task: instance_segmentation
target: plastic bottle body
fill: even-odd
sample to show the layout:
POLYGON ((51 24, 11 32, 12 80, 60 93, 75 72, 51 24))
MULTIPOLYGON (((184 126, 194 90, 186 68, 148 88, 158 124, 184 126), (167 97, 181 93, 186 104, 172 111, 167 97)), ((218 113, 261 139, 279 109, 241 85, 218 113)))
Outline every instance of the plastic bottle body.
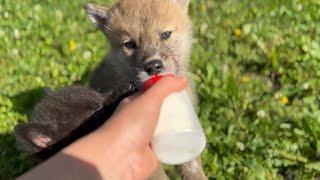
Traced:
POLYGON ((206 140, 205 136, 193 107, 192 103, 186 91, 181 92, 172 94, 165 99, 162 107, 160 115, 158 124, 154 134, 154 137, 151 143, 153 149, 158 158, 162 163, 169 164, 181 164, 191 160, 198 156, 203 150, 205 148, 206 140))

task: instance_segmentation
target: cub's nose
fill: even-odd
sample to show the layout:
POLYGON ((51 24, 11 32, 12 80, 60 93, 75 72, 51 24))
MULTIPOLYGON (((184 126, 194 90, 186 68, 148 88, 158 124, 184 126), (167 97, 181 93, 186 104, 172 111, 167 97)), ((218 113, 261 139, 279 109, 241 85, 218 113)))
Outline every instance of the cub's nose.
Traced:
POLYGON ((158 74, 162 72, 164 68, 164 66, 161 60, 155 59, 157 60, 152 60, 148 62, 144 65, 144 69, 146 73, 147 72, 150 76, 158 74))

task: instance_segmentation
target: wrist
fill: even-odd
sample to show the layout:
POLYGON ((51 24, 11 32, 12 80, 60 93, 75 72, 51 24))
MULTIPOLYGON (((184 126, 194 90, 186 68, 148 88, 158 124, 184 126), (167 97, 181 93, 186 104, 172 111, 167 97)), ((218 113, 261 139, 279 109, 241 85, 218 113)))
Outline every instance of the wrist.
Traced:
POLYGON ((121 149, 121 144, 116 140, 116 136, 112 135, 112 134, 105 130, 98 130, 81 139, 65 149, 61 153, 66 155, 71 156, 81 161, 85 162, 89 164, 97 170, 102 179, 128 179, 128 177, 123 176, 130 174, 126 172, 128 168, 126 160, 127 155, 121 149))

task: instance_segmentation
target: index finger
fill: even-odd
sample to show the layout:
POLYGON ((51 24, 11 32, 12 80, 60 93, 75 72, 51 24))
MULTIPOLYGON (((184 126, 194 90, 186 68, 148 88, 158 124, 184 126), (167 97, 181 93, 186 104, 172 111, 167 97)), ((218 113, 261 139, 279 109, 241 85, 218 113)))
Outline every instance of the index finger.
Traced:
POLYGON ((164 99, 169 95, 175 92, 179 92, 186 88, 187 83, 187 79, 184 77, 175 77, 167 76, 165 77, 164 77, 156 83, 142 95, 141 99, 154 99, 155 102, 159 101, 160 103, 161 104, 164 99))

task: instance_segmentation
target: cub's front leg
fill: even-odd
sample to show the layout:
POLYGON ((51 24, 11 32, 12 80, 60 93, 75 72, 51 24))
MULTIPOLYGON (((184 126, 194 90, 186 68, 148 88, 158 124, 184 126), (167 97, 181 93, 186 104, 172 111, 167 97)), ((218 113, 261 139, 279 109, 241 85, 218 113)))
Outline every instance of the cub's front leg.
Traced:
MULTIPOLYGON (((200 156, 198 156, 198 157, 191 161, 178 166, 179 173, 182 179, 183 180, 207 180, 207 178, 203 170, 203 169, 200 156)), ((189 83, 187 88, 186 89, 187 92, 194 106, 197 104, 197 96, 194 90, 194 86, 193 81, 189 79, 189 83)))

